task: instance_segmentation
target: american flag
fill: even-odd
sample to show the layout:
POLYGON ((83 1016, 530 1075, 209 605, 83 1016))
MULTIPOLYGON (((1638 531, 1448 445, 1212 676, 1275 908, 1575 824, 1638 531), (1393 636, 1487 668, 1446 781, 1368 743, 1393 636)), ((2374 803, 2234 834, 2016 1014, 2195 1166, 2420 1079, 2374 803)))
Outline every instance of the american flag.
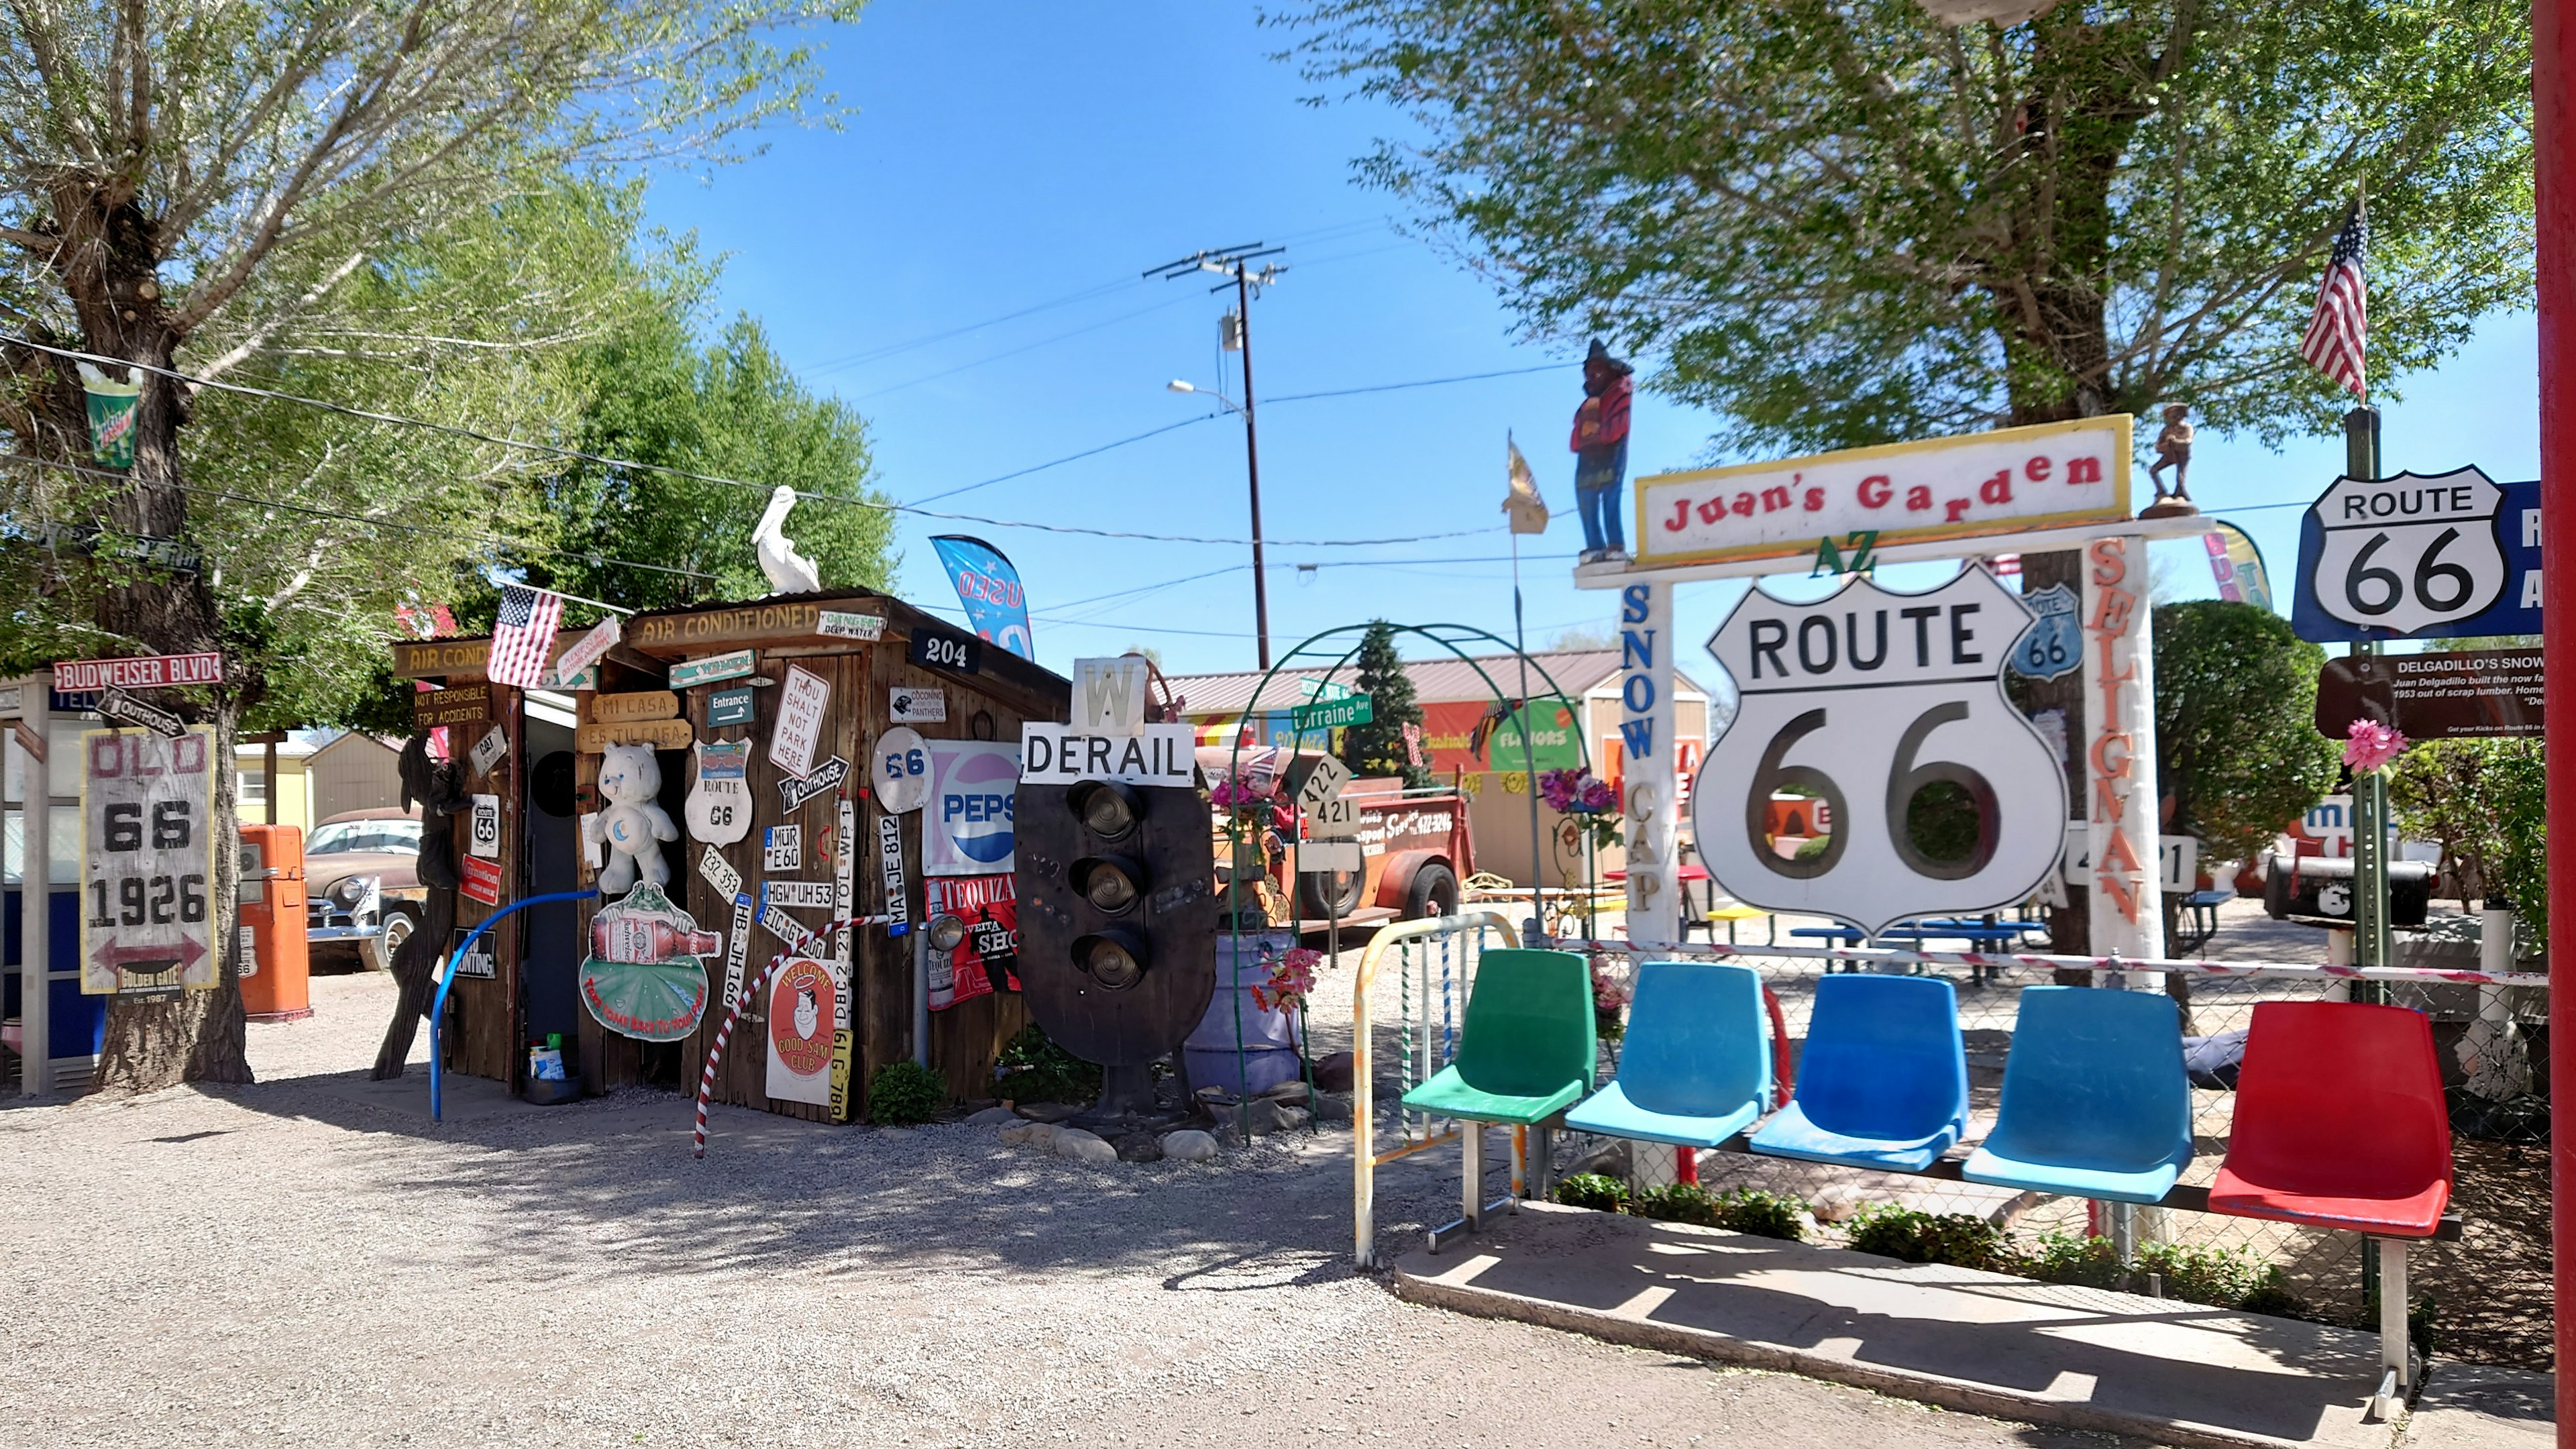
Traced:
POLYGON ((2310 364, 2366 401, 2367 389, 2365 364, 2367 331, 2365 266, 2366 223, 2362 207, 2357 203, 2333 243, 2330 259, 2315 308, 2299 349, 2310 364))
POLYGON ((502 592, 486 672, 492 682, 523 688, 535 688, 545 679, 551 659, 551 648, 564 603, 563 596, 525 585, 508 585, 502 592))

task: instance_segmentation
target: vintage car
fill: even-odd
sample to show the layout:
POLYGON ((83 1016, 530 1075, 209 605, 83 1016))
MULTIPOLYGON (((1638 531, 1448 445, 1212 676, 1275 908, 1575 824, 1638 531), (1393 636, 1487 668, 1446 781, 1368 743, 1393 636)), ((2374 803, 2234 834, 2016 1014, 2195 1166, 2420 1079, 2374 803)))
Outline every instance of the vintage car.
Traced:
POLYGON ((304 846, 309 942, 315 962, 353 957, 369 970, 388 970, 395 951, 421 922, 426 889, 416 878, 422 827, 417 811, 380 808, 336 813, 320 823, 304 846))

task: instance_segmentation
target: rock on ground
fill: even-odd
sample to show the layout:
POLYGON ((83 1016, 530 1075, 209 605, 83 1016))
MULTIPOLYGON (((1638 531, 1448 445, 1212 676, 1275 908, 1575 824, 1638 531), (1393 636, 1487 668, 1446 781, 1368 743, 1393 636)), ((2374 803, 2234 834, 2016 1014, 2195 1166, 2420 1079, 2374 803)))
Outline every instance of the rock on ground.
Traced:
POLYGON ((1055 1131, 1051 1149, 1058 1156, 1093 1164, 1103 1164, 1118 1161, 1118 1150, 1104 1139, 1084 1129, 1059 1126, 1055 1131))
POLYGON ((1220 1153, 1216 1138, 1208 1132, 1192 1129, 1170 1132, 1162 1138, 1160 1145, 1164 1156, 1169 1159, 1185 1162, 1205 1162, 1214 1160, 1220 1153))

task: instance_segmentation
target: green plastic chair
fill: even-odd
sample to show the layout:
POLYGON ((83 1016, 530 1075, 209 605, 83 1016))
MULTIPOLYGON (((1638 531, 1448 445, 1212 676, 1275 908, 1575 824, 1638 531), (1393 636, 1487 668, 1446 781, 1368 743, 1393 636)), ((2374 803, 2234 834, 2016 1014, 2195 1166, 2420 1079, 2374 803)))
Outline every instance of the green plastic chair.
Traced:
POLYGON ((1431 1079, 1403 1095, 1404 1108, 1462 1120, 1462 1220, 1432 1232, 1434 1250, 1456 1230, 1481 1226, 1482 1125, 1488 1123, 1535 1125, 1548 1122, 1594 1090, 1597 1052, 1591 979, 1585 960, 1576 953, 1500 947, 1483 952, 1468 1000, 1456 1059, 1431 1079))

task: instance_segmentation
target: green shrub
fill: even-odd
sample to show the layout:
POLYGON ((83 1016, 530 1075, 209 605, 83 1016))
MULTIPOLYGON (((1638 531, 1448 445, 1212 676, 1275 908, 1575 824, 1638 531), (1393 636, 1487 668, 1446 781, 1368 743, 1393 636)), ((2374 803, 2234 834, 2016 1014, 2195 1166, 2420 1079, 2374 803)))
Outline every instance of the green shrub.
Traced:
POLYGON ((1741 1233, 1791 1241, 1803 1241, 1806 1205, 1801 1199, 1746 1187, 1719 1198, 1721 1226, 1741 1233))
POLYGON ((1674 1184, 1638 1193, 1628 1210, 1636 1216, 1703 1226, 1723 1226, 1721 1203, 1695 1184, 1674 1184))
POLYGON ((1559 1182, 1555 1192, 1555 1201, 1561 1204, 1600 1211, 1617 1212, 1626 1210, 1629 1193, 1626 1184, 1617 1178, 1599 1174, 1581 1174, 1568 1177, 1559 1182))
POLYGON ((929 1121, 947 1104, 948 1094, 943 1077, 908 1059, 883 1065, 871 1078, 866 1096, 870 1120, 882 1125, 911 1125, 929 1121))
MULTIPOLYGON (((2138 1244, 2127 1285, 2131 1291, 2145 1292, 2147 1273, 2160 1276, 2165 1297, 2198 1304, 2280 1314, 2291 1314, 2298 1306, 2281 1287, 2281 1269, 2258 1261, 2249 1251, 2171 1243, 2138 1244)), ((2041 1239, 2037 1251, 2022 1257, 2017 1271, 2039 1280, 2105 1288, 2121 1288, 2124 1277, 2111 1238, 2048 1234, 2041 1239)))
POLYGON ((1093 1100, 1101 1090, 1101 1067, 1076 1057, 1052 1041, 1034 1022, 1017 1035, 997 1060, 998 1095, 1020 1102, 1046 1101, 1079 1104, 1093 1100))
POLYGON ((2111 1239, 2102 1236, 2084 1237, 2051 1232, 2041 1237, 2036 1251, 2023 1256, 2022 1273, 2042 1281, 2109 1289, 2118 1287, 2122 1271, 2111 1239))
POLYGON ((1850 1245, 1854 1250, 1916 1263, 1940 1263, 1980 1270, 2010 1272, 2018 1265, 1999 1229, 1982 1219, 1968 1214, 1935 1214, 1884 1204, 1865 1208, 1851 1220, 1849 1231, 1850 1245))

